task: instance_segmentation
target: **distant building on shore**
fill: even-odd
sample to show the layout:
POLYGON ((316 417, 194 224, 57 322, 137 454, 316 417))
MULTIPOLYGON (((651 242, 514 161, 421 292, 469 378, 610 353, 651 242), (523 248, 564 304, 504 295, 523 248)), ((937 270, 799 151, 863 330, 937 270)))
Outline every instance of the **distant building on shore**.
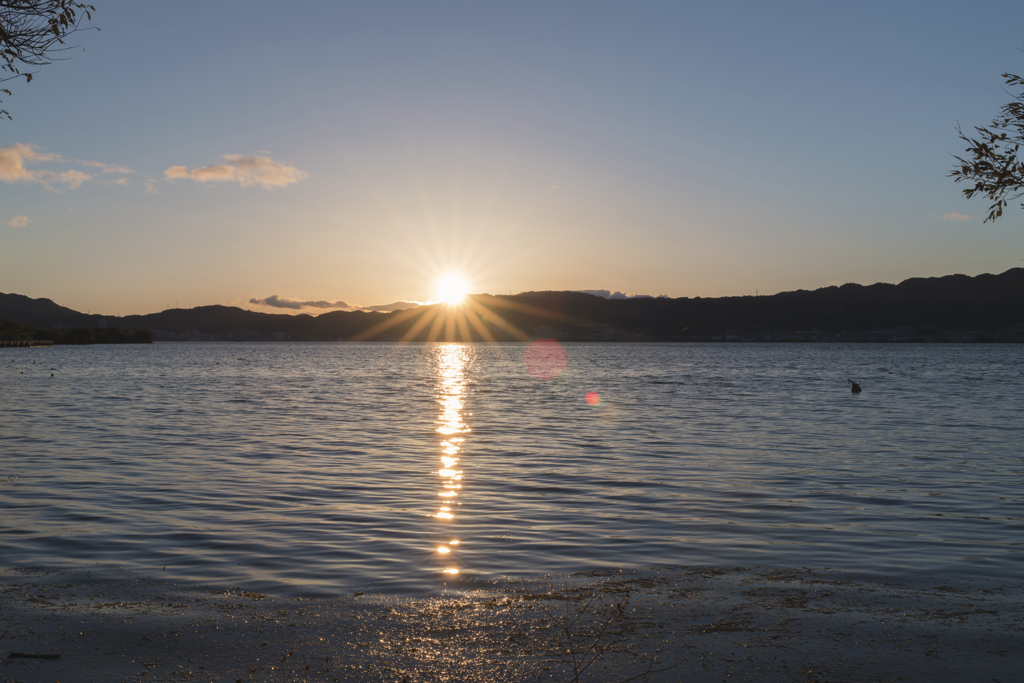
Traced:
POLYGON ((227 338, 230 341, 263 341, 264 339, 263 335, 259 332, 243 328, 233 329, 228 333, 227 338))

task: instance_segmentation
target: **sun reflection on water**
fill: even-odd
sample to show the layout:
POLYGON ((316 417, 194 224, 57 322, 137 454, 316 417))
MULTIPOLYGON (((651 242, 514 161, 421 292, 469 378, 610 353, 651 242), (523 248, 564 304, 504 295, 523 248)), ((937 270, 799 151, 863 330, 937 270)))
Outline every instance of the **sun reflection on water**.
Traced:
MULTIPOLYGON (((442 504, 434 516, 440 523, 449 524, 453 522, 458 504, 456 500, 462 485, 464 470, 458 469, 464 437, 460 436, 471 431, 462 419, 466 392, 465 371, 469 350, 467 345, 449 344, 436 345, 438 379, 436 395, 441 410, 436 423, 436 431, 442 438, 440 442, 440 467, 436 473, 441 480, 441 489, 438 493, 442 504)), ((447 559, 444 574, 458 574, 459 570, 453 566, 454 555, 452 546, 459 546, 459 540, 452 540, 447 544, 436 547, 436 552, 447 559)))

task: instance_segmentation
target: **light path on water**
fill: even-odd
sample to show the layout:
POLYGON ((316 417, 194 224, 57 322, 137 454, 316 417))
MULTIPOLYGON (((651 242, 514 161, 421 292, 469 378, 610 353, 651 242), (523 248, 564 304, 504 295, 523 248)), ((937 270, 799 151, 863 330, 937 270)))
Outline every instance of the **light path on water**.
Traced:
POLYGON ((0 557, 6 567, 115 566, 185 582, 238 587, 281 595, 340 595, 362 590, 423 595, 500 576, 524 577, 599 568, 681 564, 829 567, 877 573, 1013 578, 1024 561, 1024 391, 1024 353, 1011 345, 563 344, 562 360, 522 344, 162 343, 147 345, 7 349, 0 358, 0 557), (864 389, 852 395, 848 379, 864 389))

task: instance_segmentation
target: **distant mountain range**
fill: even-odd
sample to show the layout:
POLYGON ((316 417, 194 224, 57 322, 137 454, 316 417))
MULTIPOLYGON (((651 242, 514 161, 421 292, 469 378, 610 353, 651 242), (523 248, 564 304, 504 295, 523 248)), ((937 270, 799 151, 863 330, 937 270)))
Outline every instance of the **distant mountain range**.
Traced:
POLYGON ((316 316, 258 313, 234 307, 216 305, 121 317, 83 314, 45 299, 0 293, 0 318, 41 327, 115 327, 154 330, 158 340, 238 340, 436 339, 509 340, 553 337, 566 340, 638 340, 895 341, 1024 341, 1024 268, 1014 268, 1001 274, 909 279, 898 284, 846 285, 780 293, 768 296, 609 299, 581 292, 528 292, 509 296, 473 295, 463 307, 449 308, 441 304, 393 312, 333 311, 316 316))

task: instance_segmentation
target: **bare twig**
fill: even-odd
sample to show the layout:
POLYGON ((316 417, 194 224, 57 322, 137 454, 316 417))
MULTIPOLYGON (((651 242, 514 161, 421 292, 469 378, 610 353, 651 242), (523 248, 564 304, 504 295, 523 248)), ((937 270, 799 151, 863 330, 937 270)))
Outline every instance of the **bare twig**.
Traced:
MULTIPOLYGON (((572 613, 569 598, 565 597, 565 609, 563 618, 555 617, 546 607, 541 608, 559 630, 559 651, 568 656, 568 662, 572 667, 572 683, 580 683, 582 676, 595 664, 616 647, 628 639, 622 635, 621 626, 626 619, 631 594, 627 593, 621 600, 602 603, 595 609, 591 609, 599 596, 593 595, 572 613), (595 616, 598 622, 588 631, 585 619, 589 616, 595 616)), ((625 683, 641 679, 645 681, 654 674, 673 668, 675 665, 656 669, 657 660, 652 656, 645 671, 618 682, 625 683)))

